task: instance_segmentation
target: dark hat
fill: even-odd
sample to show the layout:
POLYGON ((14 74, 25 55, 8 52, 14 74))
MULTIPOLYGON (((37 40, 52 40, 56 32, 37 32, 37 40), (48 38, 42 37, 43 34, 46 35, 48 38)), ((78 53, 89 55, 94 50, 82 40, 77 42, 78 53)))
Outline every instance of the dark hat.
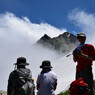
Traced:
POLYGON ((51 63, 50 61, 46 60, 44 61, 43 61, 41 66, 39 67, 42 68, 52 68, 51 63))
POLYGON ((26 58, 22 57, 18 57, 20 58, 17 58, 17 63, 13 64, 16 65, 28 65, 30 64, 26 62, 26 58))
POLYGON ((77 36, 77 38, 82 37, 86 38, 86 35, 85 34, 81 32, 82 33, 78 33, 77 36))

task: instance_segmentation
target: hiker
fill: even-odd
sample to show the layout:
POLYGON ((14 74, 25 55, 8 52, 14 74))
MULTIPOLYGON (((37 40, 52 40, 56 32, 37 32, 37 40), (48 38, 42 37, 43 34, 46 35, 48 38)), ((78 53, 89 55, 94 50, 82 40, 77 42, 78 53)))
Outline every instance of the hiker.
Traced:
POLYGON ((40 67, 42 70, 38 76, 37 81, 37 91, 38 89, 37 95, 55 95, 54 91, 56 90, 57 84, 57 78, 56 74, 50 69, 52 68, 51 63, 49 60, 44 60, 46 61, 43 61, 41 66, 40 67))
POLYGON ((86 39, 86 35, 83 33, 78 33, 77 36, 77 40, 78 40, 80 44, 79 45, 73 52, 73 58, 74 62, 77 62, 76 71, 76 79, 81 78, 79 77, 83 78, 83 81, 88 84, 89 87, 91 91, 90 90, 90 95, 94 95, 93 92, 93 84, 94 86, 93 82, 93 78, 92 67, 92 63, 94 59, 95 61, 95 50, 93 45, 85 43, 86 39))
POLYGON ((30 69, 29 69, 25 67, 29 65, 30 64, 26 62, 26 58, 22 57, 18 57, 20 58, 17 58, 17 63, 13 64, 15 65, 15 70, 10 73, 8 81, 7 94, 8 95, 34 95, 35 94, 34 92, 35 86, 34 88, 33 81, 35 80, 32 80, 32 75, 30 69))

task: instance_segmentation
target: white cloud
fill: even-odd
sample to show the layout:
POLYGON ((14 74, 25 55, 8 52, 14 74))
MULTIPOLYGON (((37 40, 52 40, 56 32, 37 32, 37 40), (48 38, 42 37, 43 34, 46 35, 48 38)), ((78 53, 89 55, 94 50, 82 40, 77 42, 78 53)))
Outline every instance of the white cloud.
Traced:
POLYGON ((77 9, 75 9, 72 11, 73 12, 69 14, 69 20, 70 18, 71 22, 72 20, 75 25, 75 27, 77 26, 82 30, 79 32, 83 32, 86 33, 87 37, 89 41, 95 37, 95 15, 94 14, 90 14, 84 11, 77 9))
POLYGON ((39 73, 38 70, 40 69, 38 69, 41 64, 42 61, 46 59, 52 60, 58 57, 58 55, 53 51, 48 50, 41 47, 33 47, 32 44, 36 42, 42 36, 45 34, 49 35, 51 37, 59 36, 57 35, 64 33, 62 32, 66 32, 66 29, 61 30, 56 28, 56 27, 50 25, 46 23, 43 23, 39 24, 33 23, 26 17, 20 18, 15 16, 14 14, 8 12, 4 14, 0 14, 0 58, 0 89, 2 90, 6 90, 7 86, 7 82, 9 74, 14 68, 13 63, 16 62, 17 57, 22 56, 26 57, 28 62, 30 63, 30 65, 29 67, 31 68, 33 75, 34 79, 35 77, 35 82, 36 80, 37 74, 39 73))
POLYGON ((45 34, 47 34, 52 37, 58 36, 59 34, 63 34, 61 33, 68 31, 65 29, 61 30, 56 28, 55 27, 50 25, 46 23, 37 24, 30 22, 30 20, 26 17, 20 18, 15 16, 14 14, 6 12, 8 13, 4 14, 0 14, 0 36, 2 36, 0 37, 5 36, 5 39, 7 35, 8 36, 7 39, 12 38, 14 38, 15 41, 15 37, 17 40, 19 35, 19 37, 24 37, 30 40, 31 40, 31 42, 37 41, 39 38, 45 34))

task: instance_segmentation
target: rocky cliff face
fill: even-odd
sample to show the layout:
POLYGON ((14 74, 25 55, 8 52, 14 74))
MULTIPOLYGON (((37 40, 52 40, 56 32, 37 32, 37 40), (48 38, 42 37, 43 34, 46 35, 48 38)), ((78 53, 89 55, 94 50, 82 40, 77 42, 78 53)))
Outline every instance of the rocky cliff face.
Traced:
POLYGON ((52 38, 47 35, 46 34, 37 41, 37 44, 41 45, 48 48, 53 49, 60 52, 70 51, 73 47, 75 47, 77 43, 77 39, 76 36, 68 32, 66 32, 62 34, 57 37, 52 38))

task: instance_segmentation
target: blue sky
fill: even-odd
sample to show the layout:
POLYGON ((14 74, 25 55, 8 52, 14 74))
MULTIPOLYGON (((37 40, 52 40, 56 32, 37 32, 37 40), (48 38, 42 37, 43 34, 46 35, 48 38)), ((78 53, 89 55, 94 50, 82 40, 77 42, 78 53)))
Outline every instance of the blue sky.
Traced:
POLYGON ((93 0, 0 0, 0 13, 10 12, 17 16, 17 17, 21 17, 24 16, 28 18, 29 18, 32 23, 36 23, 38 24, 42 22, 47 23, 58 28, 63 29, 61 28, 65 28, 69 31, 67 32, 78 31, 80 32, 80 28, 79 27, 75 27, 73 23, 74 22, 71 22, 68 18, 68 14, 73 10, 76 8, 78 8, 78 9, 86 11, 88 13, 93 13, 95 12, 95 8, 94 7, 95 1, 93 0))

